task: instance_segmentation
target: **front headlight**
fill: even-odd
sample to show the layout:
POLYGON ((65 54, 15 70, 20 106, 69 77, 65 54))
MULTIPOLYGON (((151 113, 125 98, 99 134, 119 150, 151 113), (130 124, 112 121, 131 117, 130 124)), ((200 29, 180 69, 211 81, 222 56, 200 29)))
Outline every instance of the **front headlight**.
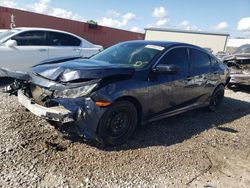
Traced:
POLYGON ((57 98, 76 98, 84 96, 88 94, 95 88, 97 84, 96 83, 94 84, 88 85, 75 88, 66 89, 62 90, 55 90, 54 93, 54 97, 57 98))

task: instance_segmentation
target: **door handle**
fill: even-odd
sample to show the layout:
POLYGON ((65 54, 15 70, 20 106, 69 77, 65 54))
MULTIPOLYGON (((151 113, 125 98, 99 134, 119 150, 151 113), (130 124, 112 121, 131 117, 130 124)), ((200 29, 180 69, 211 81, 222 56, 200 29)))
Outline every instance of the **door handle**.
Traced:
POLYGON ((39 52, 43 52, 47 51, 47 49, 38 49, 39 52))
POLYGON ((80 51, 80 49, 78 48, 74 48, 73 51, 80 51))

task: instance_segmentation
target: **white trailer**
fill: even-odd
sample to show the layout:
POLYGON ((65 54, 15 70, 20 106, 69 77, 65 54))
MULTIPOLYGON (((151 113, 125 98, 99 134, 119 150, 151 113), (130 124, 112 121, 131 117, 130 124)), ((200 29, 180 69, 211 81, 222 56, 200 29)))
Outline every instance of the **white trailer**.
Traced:
POLYGON ((145 40, 151 40, 168 41, 172 41, 188 43, 202 47, 212 49, 213 53, 217 53, 219 51, 224 51, 226 50, 226 46, 229 35, 230 34, 224 33, 203 32, 201 31, 181 30, 174 29, 154 28, 146 28, 145 31, 145 40))

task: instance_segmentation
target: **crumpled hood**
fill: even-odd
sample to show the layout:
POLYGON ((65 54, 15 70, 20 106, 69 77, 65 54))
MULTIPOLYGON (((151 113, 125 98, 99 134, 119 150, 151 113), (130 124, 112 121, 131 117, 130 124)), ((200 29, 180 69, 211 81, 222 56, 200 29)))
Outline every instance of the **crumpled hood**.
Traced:
POLYGON ((37 66, 32 68, 32 72, 44 78, 54 81, 64 82, 68 82, 76 80, 88 80, 106 78, 104 77, 119 75, 132 76, 134 73, 134 68, 124 67, 123 67, 119 65, 111 64, 107 62, 88 59, 78 59, 74 60, 68 61, 61 63, 49 64, 45 64, 37 66))

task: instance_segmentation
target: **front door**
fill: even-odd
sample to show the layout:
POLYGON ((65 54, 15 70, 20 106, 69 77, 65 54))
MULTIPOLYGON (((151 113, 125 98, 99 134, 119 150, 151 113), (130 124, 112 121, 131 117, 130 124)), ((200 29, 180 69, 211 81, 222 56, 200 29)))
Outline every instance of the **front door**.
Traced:
POLYGON ((0 67, 3 68, 7 68, 11 70, 26 71, 30 70, 31 67, 38 64, 39 62, 47 59, 48 57, 48 47, 46 43, 46 33, 42 31, 28 31, 19 34, 11 38, 11 39, 16 41, 17 42, 17 46, 11 47, 9 47, 4 44, 0 46, 0 67))
POLYGON ((151 100, 150 103, 150 112, 151 116, 155 117, 163 115, 166 113, 177 110, 186 106, 191 102, 190 100, 192 97, 191 91, 192 85, 194 81, 189 75, 189 62, 188 49, 185 47, 179 47, 171 50, 165 54, 158 64, 167 64, 171 65, 171 64, 175 65, 179 67, 179 71, 175 74, 172 75, 168 74, 151 73, 154 74, 150 76, 150 80, 149 95, 151 100))

